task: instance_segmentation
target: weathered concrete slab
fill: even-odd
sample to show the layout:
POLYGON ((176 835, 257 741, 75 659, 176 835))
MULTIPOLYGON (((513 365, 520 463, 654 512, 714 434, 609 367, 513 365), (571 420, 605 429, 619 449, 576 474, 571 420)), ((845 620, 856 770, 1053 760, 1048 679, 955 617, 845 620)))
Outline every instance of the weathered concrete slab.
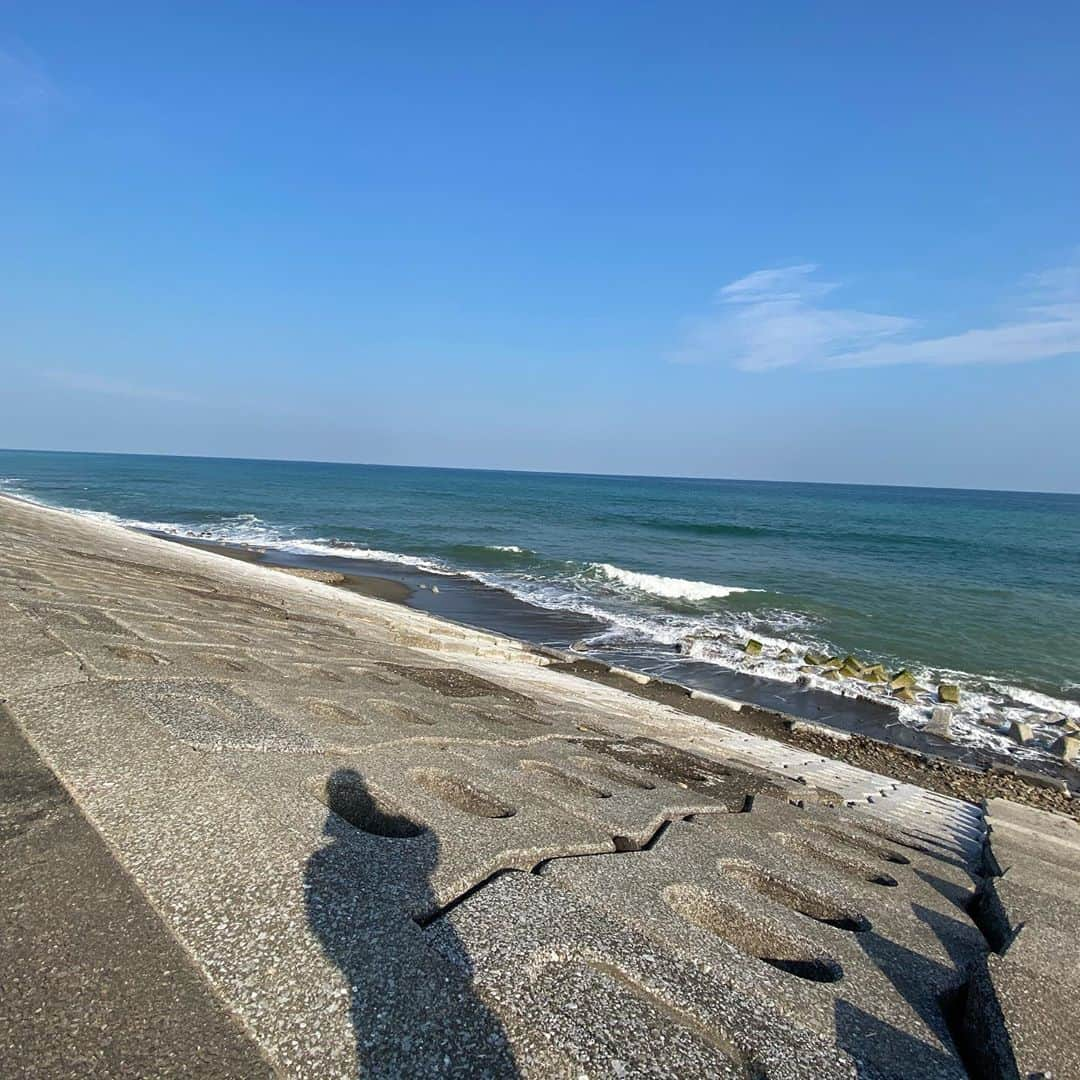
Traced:
POLYGON ((971 1037, 973 1074, 1005 1080, 1025 1080, 1080 1076, 1080 1054, 1071 1021, 1080 987, 1077 983, 1048 979, 1044 974, 1000 956, 990 955, 987 966, 975 975, 968 997, 968 1009, 965 1021, 971 1037))
POLYGON ((993 875, 982 886, 978 913, 990 943, 998 951, 977 967, 968 996, 966 1021, 974 1053, 973 1063, 991 1077, 1080 1077, 1080 1047, 1072 1022, 1080 992, 1080 952, 1075 945, 1080 912, 1075 889, 1080 863, 1080 827, 1067 818, 994 799, 986 805, 993 875))
POLYGON ((1080 824, 1070 818, 1023 806, 1001 799, 989 800, 986 809, 987 822, 992 823, 995 859, 1001 872, 1006 872, 1014 861, 1034 860, 1045 871, 1048 864, 1058 868, 1080 873, 1080 824))
POLYGON ((534 1076, 685 1076, 854 1077, 861 1074, 849 1054, 774 1009, 765 996, 746 995, 728 981, 740 961, 718 968, 713 957, 704 962, 690 961, 622 922, 534 875, 511 872, 469 898, 427 931, 433 944, 472 978, 477 991, 502 1016, 509 1037, 534 1076))
POLYGON ((0 647, 0 695, 68 683, 85 681, 88 677, 78 658, 53 637, 40 622, 0 599, 0 618, 3 628, 3 638, 0 647))
POLYGON ((65 791, 0 706, 0 978, 0 1073, 8 1080, 36 1078, 141 1076, 180 1077, 196 1074, 237 1077, 270 1077, 272 1069, 219 1000, 65 791))
POLYGON ((0 698, 217 996, 281 1075, 312 1077, 364 1075, 965 1076, 972 1061, 958 1001, 1004 1076, 1014 1042, 1034 1061, 1043 1044, 1012 1003, 1029 970, 1049 970, 1076 865, 1069 830, 992 805, 993 851, 1007 873, 987 883, 983 809, 557 672, 514 642, 452 626, 354 593, 0 498, 0 698), (968 912, 988 912, 995 896, 1004 931, 989 943, 968 912), (1057 884, 1031 892, 1040 873, 1057 884))
MULTIPOLYGON (((714 972, 726 969, 731 991, 745 997, 764 996, 787 1018, 849 1048, 852 1007, 878 1035, 859 1045, 862 1059, 887 1076, 903 1051, 903 1076, 963 1076, 940 1003, 964 983, 967 968, 985 955, 985 940, 961 907, 938 886, 938 873, 954 874, 934 857, 869 839, 860 850, 878 863, 873 876, 843 875, 802 846, 807 821, 833 825, 827 812, 795 809, 772 800, 757 800, 749 813, 700 818, 671 826, 651 849, 629 858, 560 859, 543 867, 544 880, 578 895, 690 959, 706 962, 714 972)), ((822 847, 845 850, 846 836, 822 830, 822 847)))

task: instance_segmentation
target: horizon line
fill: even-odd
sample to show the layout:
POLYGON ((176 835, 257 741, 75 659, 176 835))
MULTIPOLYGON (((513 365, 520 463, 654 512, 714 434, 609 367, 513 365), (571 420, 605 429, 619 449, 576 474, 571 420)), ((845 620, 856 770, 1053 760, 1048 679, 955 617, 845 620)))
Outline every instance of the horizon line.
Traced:
POLYGON ((229 455, 165 453, 148 451, 86 450, 22 447, 0 447, 0 453, 27 453, 172 458, 207 461, 258 462, 276 464, 326 465, 466 472, 479 472, 606 479, 694 481, 840 487, 888 488, 902 490, 1012 494, 1080 496, 1080 490, 1052 490, 1013 488, 939 486, 926 484, 875 483, 863 481, 828 481, 784 480, 748 477, 635 473, 580 472, 537 468, 514 468, 487 466, 421 465, 367 461, 268 457, 229 455))

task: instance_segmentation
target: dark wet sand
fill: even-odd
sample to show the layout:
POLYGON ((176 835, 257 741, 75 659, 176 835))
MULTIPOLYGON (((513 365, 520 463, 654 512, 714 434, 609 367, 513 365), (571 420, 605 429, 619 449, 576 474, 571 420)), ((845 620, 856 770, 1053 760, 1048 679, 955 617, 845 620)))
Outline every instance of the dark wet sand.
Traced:
MULTIPOLYGON (((264 565, 280 569, 308 566, 307 562, 293 562, 273 557, 279 553, 272 553, 259 549, 239 547, 195 538, 179 537, 169 534, 146 530, 157 537, 250 563, 264 565)), ((407 604, 413 591, 407 584, 395 579, 374 575, 357 574, 351 570, 342 573, 344 580, 332 583, 338 587, 366 596, 394 603, 407 604)))
POLYGON ((345 575, 345 579, 338 587, 370 597, 390 602, 407 605, 411 592, 408 586, 398 581, 387 578, 367 575, 345 575))
POLYGON ((145 532, 156 537, 187 546, 209 551, 246 562, 257 563, 262 561, 265 553, 259 549, 236 547, 195 538, 181 537, 149 529, 145 532))

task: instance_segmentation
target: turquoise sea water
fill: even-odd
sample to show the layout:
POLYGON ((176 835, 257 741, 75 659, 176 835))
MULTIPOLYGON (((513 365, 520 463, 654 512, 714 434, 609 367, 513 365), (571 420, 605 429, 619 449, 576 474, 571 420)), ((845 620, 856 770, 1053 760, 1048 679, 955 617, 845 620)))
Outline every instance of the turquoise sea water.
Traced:
POLYGON ((677 666, 673 645, 700 661, 792 682, 799 666, 778 657, 786 645, 808 646, 920 670, 930 680, 954 672, 979 708, 1076 709, 1080 698, 1080 496, 884 487, 586 476, 309 463, 0 451, 0 490, 168 531, 283 549, 298 555, 344 558, 367 564, 462 572, 479 585, 500 588, 553 613, 575 611, 600 619, 585 646, 599 653, 630 648, 677 666), (750 634, 765 642, 765 656, 751 660, 741 650, 750 634))

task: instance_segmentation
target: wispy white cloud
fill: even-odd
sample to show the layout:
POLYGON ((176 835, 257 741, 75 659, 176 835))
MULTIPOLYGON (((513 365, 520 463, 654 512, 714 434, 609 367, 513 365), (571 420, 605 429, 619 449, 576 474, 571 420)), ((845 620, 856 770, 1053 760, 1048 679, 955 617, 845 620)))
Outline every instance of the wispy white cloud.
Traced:
POLYGON ((196 400, 193 396, 185 392, 172 389, 145 385, 92 373, 63 370, 47 370, 38 373, 44 378, 65 390, 82 393, 101 394, 132 399, 180 402, 190 402, 196 400))
POLYGON ((39 61, 24 50, 0 47, 0 111, 22 117, 34 118, 44 114, 63 100, 60 90, 48 75, 39 61))
POLYGON ((765 371, 782 367, 837 368, 864 368, 908 364, 939 365, 1016 364, 1080 352, 1080 266, 1065 266, 1028 276, 1028 300, 998 325, 972 328, 942 337, 920 333, 917 319, 830 306, 826 299, 838 286, 818 279, 815 264, 802 264, 785 268, 758 270, 719 289, 711 312, 689 323, 670 360, 685 363, 728 363, 747 371, 765 371))

